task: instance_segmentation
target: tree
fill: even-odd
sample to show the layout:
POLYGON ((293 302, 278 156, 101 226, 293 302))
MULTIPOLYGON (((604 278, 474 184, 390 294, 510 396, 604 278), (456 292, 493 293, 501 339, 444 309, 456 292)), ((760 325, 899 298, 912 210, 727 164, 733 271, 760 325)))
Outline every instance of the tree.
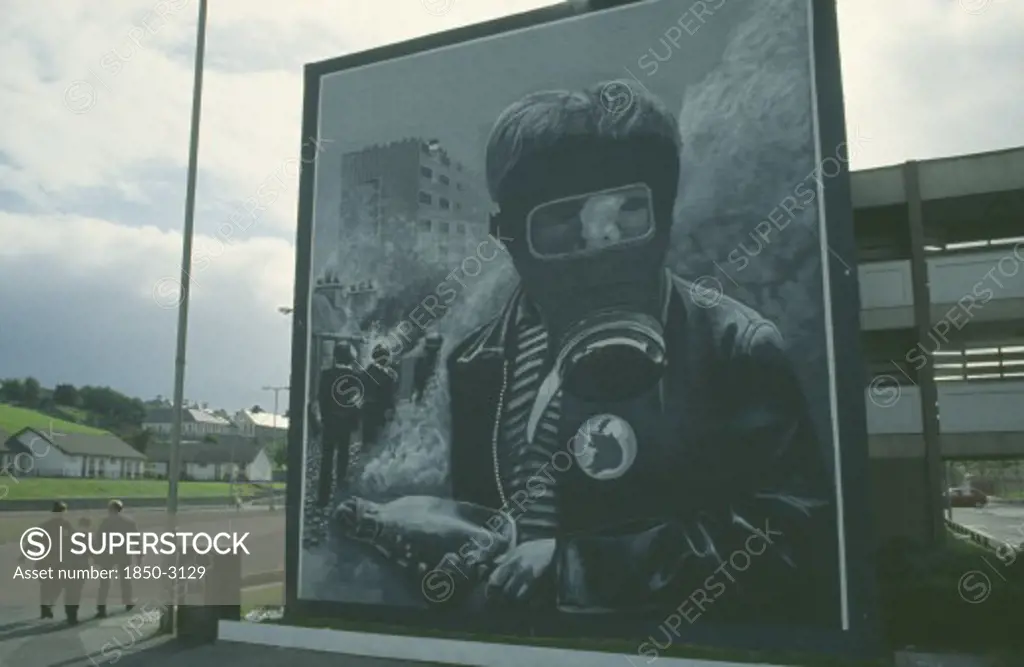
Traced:
POLYGON ((258 405, 254 405, 250 410, 250 412, 254 414, 258 414, 264 412, 266 412, 258 405))
POLYGON ((218 441, 215 435, 211 434, 208 434, 204 436, 202 441, 205 443, 216 444, 218 441))
POLYGON ((24 388, 21 379, 10 378, 0 381, 0 400, 10 403, 21 403, 24 395, 24 388))
POLYGON ((41 397, 41 388, 39 383, 35 378, 29 377, 24 380, 22 387, 23 392, 22 399, 22 404, 29 408, 33 408, 39 405, 41 397))
POLYGON ((149 429, 142 429, 128 438, 128 443, 135 449, 141 453, 145 453, 148 446, 152 440, 154 435, 149 429))
POLYGON ((79 407, 80 399, 77 389, 71 384, 59 384, 54 388, 53 395, 53 400, 56 404, 71 407, 79 407))
POLYGON ((273 464, 276 468, 282 468, 286 467, 288 458, 288 450, 287 443, 282 440, 277 440, 272 444, 270 453, 273 464))
POLYGON ((78 391, 82 407, 97 416, 98 426, 112 430, 121 429, 128 430, 141 428, 142 423, 145 418, 146 408, 142 401, 127 396, 108 387, 101 387, 83 386, 78 391))

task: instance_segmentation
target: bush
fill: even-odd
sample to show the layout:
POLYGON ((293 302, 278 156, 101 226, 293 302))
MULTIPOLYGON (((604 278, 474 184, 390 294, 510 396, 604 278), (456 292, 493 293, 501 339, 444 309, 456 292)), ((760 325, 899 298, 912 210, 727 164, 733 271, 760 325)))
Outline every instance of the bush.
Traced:
POLYGON ((1024 649, 1024 636, 1010 619, 1020 619, 1024 605, 1024 555, 1006 551, 997 554, 950 535, 942 548, 926 548, 906 542, 892 544, 881 553, 878 562, 878 576, 880 611, 887 643, 895 649, 913 645, 937 650, 980 651, 999 649, 1024 649))

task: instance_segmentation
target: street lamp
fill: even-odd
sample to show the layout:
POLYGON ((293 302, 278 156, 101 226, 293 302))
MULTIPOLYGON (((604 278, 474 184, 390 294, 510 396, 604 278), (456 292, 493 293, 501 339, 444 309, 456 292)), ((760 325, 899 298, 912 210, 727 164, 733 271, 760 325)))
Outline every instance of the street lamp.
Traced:
MULTIPOLYGON (((185 212, 182 241, 182 254, 181 273, 179 281, 180 297, 178 308, 177 339, 176 345, 172 434, 168 471, 169 484, 167 509, 171 532, 175 530, 178 505, 178 485, 181 463, 181 445, 184 393, 184 377, 186 365, 186 352, 189 298, 191 283, 191 260, 194 230, 194 218, 198 165, 199 133, 202 102, 202 89, 208 1, 199 0, 190 131, 189 158, 186 187, 185 212)), ((169 606, 161 620, 161 629, 173 633, 175 629, 175 610, 177 606, 177 590, 173 589, 169 606)))

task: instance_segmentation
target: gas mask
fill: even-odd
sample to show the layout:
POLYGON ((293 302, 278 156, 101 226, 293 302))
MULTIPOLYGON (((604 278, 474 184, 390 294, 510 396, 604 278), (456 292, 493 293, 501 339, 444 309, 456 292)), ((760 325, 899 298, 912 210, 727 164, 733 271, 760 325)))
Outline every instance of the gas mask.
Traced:
POLYGON ((528 212, 525 228, 526 251, 516 264, 528 296, 538 308, 548 328, 555 351, 553 377, 565 391, 586 401, 620 401, 634 397, 657 385, 667 364, 663 325, 667 287, 663 265, 666 243, 657 235, 652 193, 645 184, 633 184, 545 202, 528 212))

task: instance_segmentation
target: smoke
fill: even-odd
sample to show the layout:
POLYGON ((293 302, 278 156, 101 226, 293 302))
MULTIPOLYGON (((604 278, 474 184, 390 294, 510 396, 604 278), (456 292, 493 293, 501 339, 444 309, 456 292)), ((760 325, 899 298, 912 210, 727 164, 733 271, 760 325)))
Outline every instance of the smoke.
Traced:
MULTIPOLYGON (((516 274, 506 254, 496 246, 486 252, 487 257, 496 252, 492 260, 480 262, 480 272, 472 276, 461 268, 470 264, 466 259, 448 265, 440 281, 421 283, 418 290, 403 289, 402 307, 389 320, 382 340, 390 341, 389 348, 402 354, 410 351, 411 344, 402 344, 409 339, 397 330, 399 322, 417 320, 422 324, 423 304, 428 297, 444 292, 445 287, 455 291, 455 297, 439 317, 430 320, 428 325, 436 328, 444 335, 437 370, 426 392, 422 405, 404 401, 398 405, 394 418, 382 435, 380 443, 365 455, 363 468, 355 474, 357 494, 373 497, 415 494, 447 495, 449 482, 450 403, 446 361, 460 342, 499 314, 517 284, 516 274)), ((468 244, 473 247, 490 240, 483 237, 468 244)))

